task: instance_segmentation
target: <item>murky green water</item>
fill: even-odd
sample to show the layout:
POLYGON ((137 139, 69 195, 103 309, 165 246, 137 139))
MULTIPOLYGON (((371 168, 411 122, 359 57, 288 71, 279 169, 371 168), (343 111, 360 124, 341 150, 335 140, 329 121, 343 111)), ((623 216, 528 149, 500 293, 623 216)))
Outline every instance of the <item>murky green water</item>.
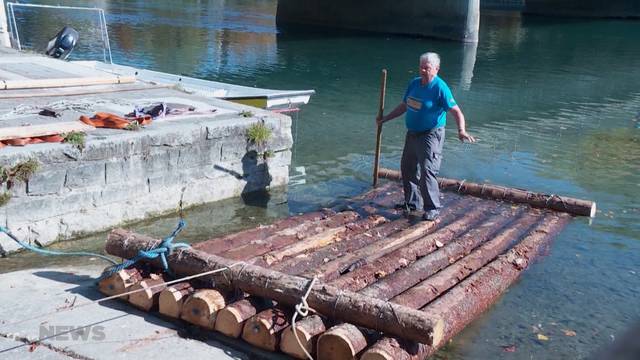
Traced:
MULTIPOLYGON (((286 194, 275 194, 266 209, 230 200, 187 212, 188 227, 183 234, 189 240, 198 240, 321 206, 337 197, 352 196, 369 187, 380 68, 389 69, 388 109, 398 102, 409 79, 416 75, 417 56, 428 49, 441 53, 443 60, 441 75, 450 84, 468 119, 468 130, 481 140, 475 145, 462 145, 454 139, 455 131, 449 131, 442 171, 444 176, 497 183, 598 201, 599 211, 595 220, 577 219, 557 239, 548 257, 530 269, 486 315, 463 332, 441 355, 446 358, 484 359, 581 358, 610 341, 640 317, 640 46, 640 23, 631 21, 551 19, 545 18, 483 18, 480 44, 476 46, 426 39, 321 31, 278 31, 275 26, 275 1, 107 1, 91 2, 106 9, 115 62, 251 86, 317 90, 317 94, 296 120, 295 165, 306 168, 306 183, 291 186, 286 194), (536 332, 548 336, 549 341, 536 340, 536 332), (505 352, 503 346, 516 345, 516 352, 505 352), (576 336, 565 336, 565 330, 575 331, 576 336)), ((383 164, 397 169, 403 137, 403 123, 399 121, 384 127, 383 164)), ((68 260, 52 260, 25 255, 0 260, 1 271, 68 260)), ((178 220, 175 216, 132 226, 136 230, 157 235, 167 234, 178 220)), ((56 28, 54 16, 23 23, 33 45, 39 45, 35 28, 56 28)), ((63 248, 100 249, 105 235, 59 245, 63 248)), ((80 50, 93 50, 85 43, 80 50)))

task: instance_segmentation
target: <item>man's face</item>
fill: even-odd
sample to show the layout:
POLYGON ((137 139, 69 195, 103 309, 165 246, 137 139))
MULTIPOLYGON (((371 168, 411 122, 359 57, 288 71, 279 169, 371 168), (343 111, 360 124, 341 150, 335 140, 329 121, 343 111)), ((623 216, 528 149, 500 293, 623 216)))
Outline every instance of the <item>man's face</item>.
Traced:
POLYGON ((420 76, 421 76, 423 80, 425 80, 429 82, 436 76, 439 70, 439 67, 433 65, 426 61, 421 61, 420 64, 419 68, 420 76))

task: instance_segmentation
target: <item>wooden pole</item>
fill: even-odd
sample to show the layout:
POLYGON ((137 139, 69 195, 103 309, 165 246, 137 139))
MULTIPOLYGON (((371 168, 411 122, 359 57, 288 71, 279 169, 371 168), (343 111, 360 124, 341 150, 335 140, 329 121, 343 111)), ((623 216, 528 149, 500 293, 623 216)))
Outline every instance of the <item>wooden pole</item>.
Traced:
POLYGON ((11 47, 11 43, 10 41, 8 29, 8 25, 4 0, 0 0, 0 46, 5 47, 11 47))
POLYGON ((422 359, 433 354, 440 347, 490 307, 500 296, 538 256, 550 242, 555 234, 559 231, 570 221, 570 217, 565 214, 559 214, 549 218, 539 227, 516 246, 451 289, 432 303, 421 309, 428 314, 437 314, 449 320, 445 325, 445 334, 441 341, 430 346, 409 341, 390 337, 385 337, 364 352, 361 360, 415 360, 422 359))
MULTIPOLYGON (((378 123, 376 134, 376 142, 374 162, 373 179, 373 187, 376 187, 378 182, 378 173, 380 157, 382 134, 382 125, 378 123)), ((381 75, 381 85, 379 103, 377 118, 383 117, 384 113, 385 100, 386 92, 387 70, 383 69, 381 75)))
MULTIPOLYGON (((555 195, 550 195, 532 192, 524 190, 489 184, 481 184, 469 182, 462 180, 443 178, 438 178, 438 182, 441 189, 479 197, 497 200, 504 200, 515 203, 524 203, 539 208, 546 208, 575 215, 595 217, 596 211, 596 202, 555 195)), ((401 175, 399 171, 383 168, 379 170, 379 176, 385 178, 398 181, 401 181, 401 175)))
MULTIPOLYGON (((439 343, 445 321, 441 317, 425 316, 423 312, 361 295, 316 281, 307 298, 308 305, 319 313, 337 320, 347 322, 393 335, 405 337, 426 344, 439 343)), ((284 306, 292 306, 299 303, 309 285, 309 279, 284 274, 245 263, 238 265, 235 261, 189 248, 175 251, 167 257, 168 264, 177 276, 187 276, 220 269, 226 270, 209 277, 203 277, 203 281, 214 281, 218 288, 233 290, 237 289, 256 296, 272 299, 284 306)), ((116 229, 109 234, 106 246, 107 253, 124 258, 133 258, 141 250, 153 248, 162 241, 121 229, 116 229)), ((161 266, 158 259, 149 261, 156 266, 161 266)))

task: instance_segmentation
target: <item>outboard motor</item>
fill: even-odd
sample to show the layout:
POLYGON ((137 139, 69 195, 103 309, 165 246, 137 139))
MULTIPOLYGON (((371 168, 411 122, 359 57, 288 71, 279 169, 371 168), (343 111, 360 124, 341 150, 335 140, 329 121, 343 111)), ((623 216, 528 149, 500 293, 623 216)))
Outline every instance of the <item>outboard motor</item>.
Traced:
POLYGON ((66 25, 56 36, 49 41, 47 46, 46 53, 49 56, 56 58, 66 59, 70 54, 76 45, 78 40, 79 36, 78 32, 74 29, 66 25))

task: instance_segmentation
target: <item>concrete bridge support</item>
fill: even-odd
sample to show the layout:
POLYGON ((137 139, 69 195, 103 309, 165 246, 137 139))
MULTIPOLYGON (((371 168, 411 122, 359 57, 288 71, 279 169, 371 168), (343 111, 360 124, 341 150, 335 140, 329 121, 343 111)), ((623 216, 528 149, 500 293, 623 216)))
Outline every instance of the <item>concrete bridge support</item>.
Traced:
POLYGON ((296 24, 303 25, 311 25, 368 31, 433 37, 468 42, 478 42, 480 7, 480 0, 371 0, 367 1, 357 0, 278 0, 277 21, 278 25, 296 24))

